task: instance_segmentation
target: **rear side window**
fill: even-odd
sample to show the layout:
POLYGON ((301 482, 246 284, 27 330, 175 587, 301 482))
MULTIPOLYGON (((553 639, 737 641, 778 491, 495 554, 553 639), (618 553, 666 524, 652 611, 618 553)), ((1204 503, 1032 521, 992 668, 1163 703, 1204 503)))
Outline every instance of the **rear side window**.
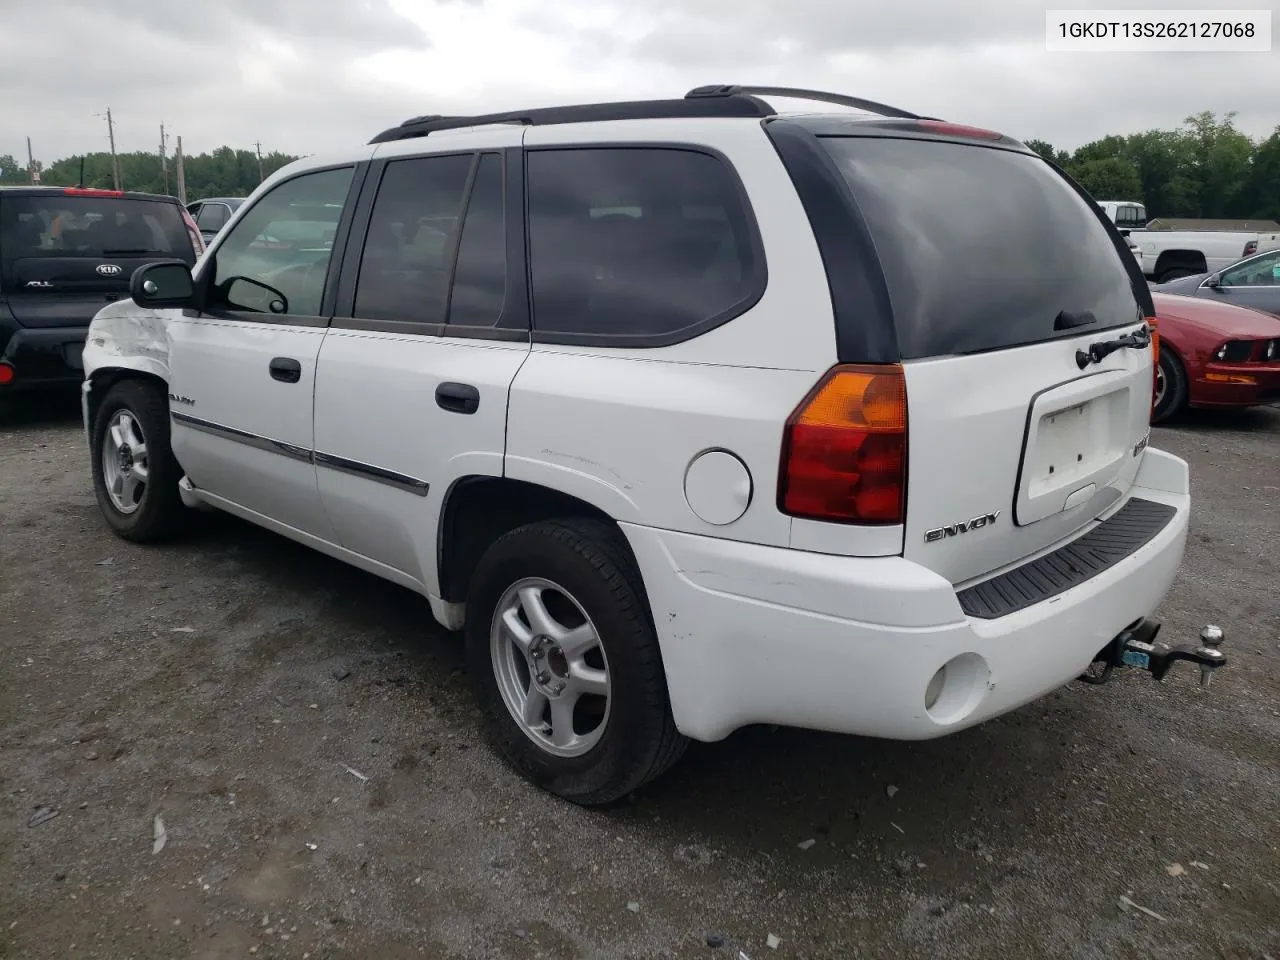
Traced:
POLYGON ((175 258, 194 264, 195 254, 178 205, 170 202, 120 198, 50 194, 6 197, 0 200, 0 256, 8 264, 20 259, 75 258, 102 260, 136 257, 175 258))
POLYGON ((535 332, 575 338, 624 338, 638 345, 679 340, 737 315, 753 304, 763 290, 764 266, 752 218, 739 183, 725 161, 695 150, 668 148, 603 148, 531 150, 527 155, 529 253, 535 332))
POLYGON ((1039 157, 998 149, 923 140, 853 137, 822 139, 851 188, 870 231, 887 281, 902 358, 912 359, 1013 347, 1135 322, 1139 308, 1123 260, 1090 204, 1039 157), (1091 314, 1097 319, 1089 326, 1057 331, 1054 323, 1062 312, 1091 314))
POLYGON ((387 164, 375 199, 361 261, 354 308, 356 318, 434 324, 444 322, 453 253, 469 174, 474 158, 470 154, 398 160, 387 164))

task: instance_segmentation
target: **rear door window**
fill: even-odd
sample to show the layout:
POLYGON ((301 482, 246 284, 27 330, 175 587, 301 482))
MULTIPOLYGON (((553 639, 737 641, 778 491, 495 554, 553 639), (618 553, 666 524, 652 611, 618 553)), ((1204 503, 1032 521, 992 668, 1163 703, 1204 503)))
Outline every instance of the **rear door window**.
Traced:
POLYGON ((467 184, 475 156, 462 154, 404 159, 388 163, 378 188, 361 259, 354 308, 356 318, 420 324, 439 324, 445 319, 452 262, 467 184))
POLYGON ((452 284, 448 322, 456 326, 495 326, 500 318, 506 294, 506 239, 504 209, 503 161, 499 154, 486 154, 481 157, 467 206, 452 284))
POLYGON ((1000 149, 924 140, 862 137, 826 137, 822 141, 851 188, 869 228, 888 284, 901 355, 906 359, 978 352, 1019 346, 1135 322, 1140 312, 1126 267, 1091 204, 1039 157, 1000 149), (1057 330, 1054 323, 1062 312, 1093 315, 1093 324, 1057 330))
POLYGON ((535 332, 593 339, 624 337, 633 342, 666 342, 695 334, 748 309, 763 289, 764 265, 752 218, 735 175, 723 159, 685 148, 601 148, 538 149, 527 153, 529 251, 535 332))

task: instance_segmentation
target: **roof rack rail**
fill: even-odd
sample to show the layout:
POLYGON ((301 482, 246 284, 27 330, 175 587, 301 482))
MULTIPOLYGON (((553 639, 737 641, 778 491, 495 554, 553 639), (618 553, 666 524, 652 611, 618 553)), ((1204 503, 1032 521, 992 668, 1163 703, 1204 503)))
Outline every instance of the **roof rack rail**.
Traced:
POLYGON ((731 98, 744 96, 761 97, 784 97, 809 100, 846 106, 890 117, 905 119, 923 119, 919 115, 888 105, 869 100, 840 94, 801 88, 739 85, 709 85, 695 88, 686 94, 687 99, 731 98))
POLYGON ((776 111, 762 100, 745 91, 740 95, 712 97, 614 102, 553 107, 471 116, 430 115, 412 118, 375 136, 369 143, 374 144, 411 139, 446 130, 500 124, 542 125, 617 120, 732 117, 743 118, 763 118, 775 115, 776 111))

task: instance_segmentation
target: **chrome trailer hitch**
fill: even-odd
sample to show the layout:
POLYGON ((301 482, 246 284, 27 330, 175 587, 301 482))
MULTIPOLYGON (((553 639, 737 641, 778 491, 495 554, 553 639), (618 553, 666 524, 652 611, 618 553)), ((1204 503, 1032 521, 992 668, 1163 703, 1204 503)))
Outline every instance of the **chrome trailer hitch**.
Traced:
POLYGON ((1225 639, 1224 631, 1216 625, 1207 625, 1201 630, 1199 646, 1190 643, 1172 646, 1155 640, 1161 624, 1145 619, 1124 630, 1098 653, 1088 670, 1078 678, 1090 684, 1102 684, 1108 681, 1116 667, 1134 667, 1148 671, 1158 682, 1162 680, 1177 661, 1189 661, 1200 666, 1200 687, 1208 688, 1216 671, 1226 664, 1226 658, 1219 648, 1225 639))

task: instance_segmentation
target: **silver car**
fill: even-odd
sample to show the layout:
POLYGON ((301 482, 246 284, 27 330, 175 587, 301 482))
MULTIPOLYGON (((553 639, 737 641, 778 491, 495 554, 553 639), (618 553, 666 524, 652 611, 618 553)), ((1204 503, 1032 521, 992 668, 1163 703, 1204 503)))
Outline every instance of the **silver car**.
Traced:
POLYGON ((1273 250, 1245 258, 1220 271, 1189 276, 1162 284, 1152 285, 1154 291, 1205 298, 1250 308, 1280 316, 1280 250, 1273 250))

